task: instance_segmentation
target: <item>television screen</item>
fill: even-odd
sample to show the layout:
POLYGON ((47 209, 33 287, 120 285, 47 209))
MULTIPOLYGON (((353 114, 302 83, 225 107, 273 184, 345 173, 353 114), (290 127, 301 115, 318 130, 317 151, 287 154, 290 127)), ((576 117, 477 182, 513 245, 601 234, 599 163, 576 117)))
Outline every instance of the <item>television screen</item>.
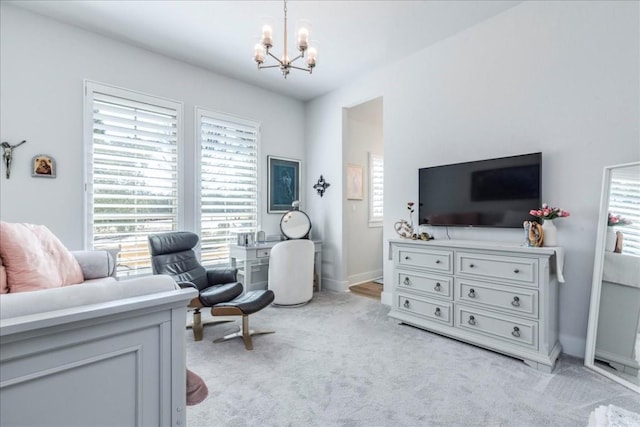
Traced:
POLYGON ((531 209, 538 208, 541 204, 541 153, 532 153, 523 155, 423 168, 419 169, 419 223, 433 225, 521 228, 525 220, 537 220, 528 213, 531 209))

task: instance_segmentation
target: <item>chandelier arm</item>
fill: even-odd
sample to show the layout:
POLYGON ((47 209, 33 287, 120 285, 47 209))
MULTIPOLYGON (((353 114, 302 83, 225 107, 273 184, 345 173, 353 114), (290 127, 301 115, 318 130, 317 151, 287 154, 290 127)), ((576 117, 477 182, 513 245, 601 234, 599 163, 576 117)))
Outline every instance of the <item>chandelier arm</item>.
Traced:
POLYGON ((306 71, 310 73, 312 72, 312 68, 304 68, 291 65, 290 64, 289 68, 295 69, 303 71, 306 71))
POLYGON ((267 54, 277 61, 280 65, 285 65, 283 61, 282 61, 277 57, 274 55, 269 51, 268 50, 267 54))
POLYGON ((304 56, 305 55, 301 54, 297 56, 290 61, 290 63, 292 63, 297 60, 301 58, 304 58, 304 56))
POLYGON ((281 68, 281 65, 268 65, 270 66, 259 65, 258 67, 259 69, 274 68, 281 68))

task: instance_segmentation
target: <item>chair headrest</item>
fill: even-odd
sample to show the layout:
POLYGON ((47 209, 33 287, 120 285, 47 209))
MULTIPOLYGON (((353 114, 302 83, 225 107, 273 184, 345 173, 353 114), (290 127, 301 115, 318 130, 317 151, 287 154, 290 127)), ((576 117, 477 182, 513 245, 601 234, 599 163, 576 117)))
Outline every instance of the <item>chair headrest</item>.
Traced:
POLYGON ((190 232, 168 232, 166 233, 156 234, 148 236, 150 251, 152 256, 175 253, 192 249, 198 244, 199 238, 197 234, 190 232))

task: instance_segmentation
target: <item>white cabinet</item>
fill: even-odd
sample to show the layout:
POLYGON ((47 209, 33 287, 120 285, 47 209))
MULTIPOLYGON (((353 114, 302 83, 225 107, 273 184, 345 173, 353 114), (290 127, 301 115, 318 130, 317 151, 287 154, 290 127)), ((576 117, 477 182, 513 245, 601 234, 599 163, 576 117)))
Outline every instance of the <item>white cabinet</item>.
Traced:
POLYGON ((521 359, 530 366, 548 372, 552 370, 561 348, 558 338, 558 283, 555 271, 555 249, 526 247, 507 243, 446 240, 429 242, 397 239, 390 241, 390 254, 394 262, 393 304, 389 315, 399 321, 521 359))
POLYGON ((133 280, 121 281, 122 287, 109 284, 103 288, 94 284, 84 284, 10 295, 29 297, 36 306, 49 307, 64 296, 78 305, 14 317, 0 319, 0 426, 186 426, 185 333, 188 302, 198 294, 194 289, 168 290, 157 285, 158 280, 175 286, 169 276, 148 276, 158 279, 141 283, 133 280), (74 292, 77 287, 100 294, 89 304, 82 304, 83 292, 74 292), (147 290, 151 293, 137 294, 126 286, 147 290), (123 298, 105 299, 119 291, 123 298), (121 290, 109 292, 108 285, 121 290))

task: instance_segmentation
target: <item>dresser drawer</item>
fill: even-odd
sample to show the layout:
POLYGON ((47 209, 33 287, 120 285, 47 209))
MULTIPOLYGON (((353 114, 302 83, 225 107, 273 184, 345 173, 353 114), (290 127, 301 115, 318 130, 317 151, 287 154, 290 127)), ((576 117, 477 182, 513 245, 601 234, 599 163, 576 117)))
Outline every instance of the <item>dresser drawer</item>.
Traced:
POLYGON ((538 350, 538 332, 537 322, 520 319, 488 312, 461 305, 457 305, 455 323, 458 328, 498 339, 529 348, 538 350))
POLYGON ((432 275, 418 273, 407 271, 398 271, 396 285, 402 290, 408 290, 417 291, 431 295, 449 299, 453 299, 453 278, 449 277, 432 275))
POLYGON ((532 286, 538 286, 537 272, 538 268, 538 260, 531 258, 525 258, 478 254, 474 253, 457 252, 456 257, 457 273, 462 274, 471 275, 488 279, 494 279, 532 286))
POLYGON ((462 301, 504 311, 512 314, 538 317, 538 291, 536 290, 503 285, 478 282, 465 279, 457 279, 455 286, 455 295, 456 301, 462 301))
POLYGON ((427 249, 422 249, 400 248, 398 252, 397 266, 406 266, 424 268, 435 270, 448 273, 452 273, 452 267, 453 251, 447 251, 427 249))
POLYGON ((396 298, 395 305, 399 310, 444 323, 449 325, 453 325, 452 314, 452 304, 441 301, 423 299, 405 294, 397 294, 396 298))
POLYGON ((257 249, 256 252, 256 257, 259 258, 266 258, 270 257, 270 250, 272 250, 268 248, 266 249, 257 249))

